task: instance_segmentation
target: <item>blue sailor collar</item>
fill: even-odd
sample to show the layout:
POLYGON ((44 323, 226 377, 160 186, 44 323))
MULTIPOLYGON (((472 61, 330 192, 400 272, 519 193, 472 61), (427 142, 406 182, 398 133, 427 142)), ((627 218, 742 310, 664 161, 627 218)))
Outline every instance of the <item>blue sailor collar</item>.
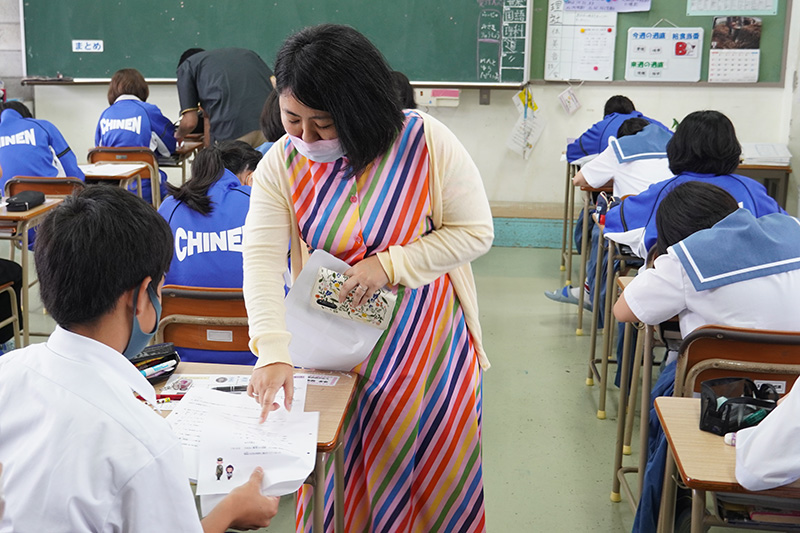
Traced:
POLYGON ((666 158, 666 146, 668 142, 672 137, 672 133, 662 128, 655 124, 649 124, 641 131, 633 135, 629 135, 618 139, 613 137, 609 141, 610 146, 612 147, 619 163, 624 163, 638 160, 651 159, 666 158))
POLYGON ((800 220, 787 215, 776 213, 757 218, 746 209, 740 208, 712 227, 695 233, 671 248, 681 262, 696 291, 707 290, 738 282, 779 273, 800 269, 800 220))

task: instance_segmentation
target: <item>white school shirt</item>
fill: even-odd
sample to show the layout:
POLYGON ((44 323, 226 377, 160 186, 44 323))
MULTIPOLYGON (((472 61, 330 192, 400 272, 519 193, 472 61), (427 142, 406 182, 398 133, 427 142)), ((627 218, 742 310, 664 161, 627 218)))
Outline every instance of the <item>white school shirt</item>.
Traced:
POLYGON ((85 531, 102 532, 198 532, 202 530, 184 466, 180 444, 163 418, 134 396, 134 391, 150 402, 155 403, 155 390, 122 354, 103 344, 57 327, 47 342, 18 350, 0 358, 0 460, 4 465, 6 508, 16 532, 38 531, 52 533, 85 531))
POLYGON ((621 163, 619 162, 612 146, 609 145, 595 158, 584 165, 581 170, 586 181, 592 188, 599 188, 613 179, 613 196, 621 198, 628 195, 635 195, 645 190, 652 184, 671 178, 674 174, 669 170, 668 158, 642 159, 621 163))
POLYGON ((719 324, 735 327, 791 331, 800 331, 800 270, 789 271, 738 282, 712 289, 697 292, 678 258, 670 247, 666 253, 655 260, 654 267, 640 272, 624 290, 625 300, 633 313, 641 322, 653 325, 658 324, 678 315, 681 333, 684 337, 698 327, 709 324, 719 324))

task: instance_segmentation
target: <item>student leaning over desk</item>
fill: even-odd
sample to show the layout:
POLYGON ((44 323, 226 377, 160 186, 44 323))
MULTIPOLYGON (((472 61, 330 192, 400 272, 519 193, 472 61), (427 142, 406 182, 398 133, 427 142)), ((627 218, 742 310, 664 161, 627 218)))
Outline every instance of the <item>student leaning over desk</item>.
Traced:
MULTIPOLYGON (((160 317, 160 289, 173 252, 169 226, 150 206, 137 197, 117 187, 94 186, 68 198, 51 212, 40 226, 35 257, 42 301, 58 325, 46 343, 29 346, 0 358, 0 446, 8 516, 16 532, 69 533, 84 531, 153 532, 226 531, 228 527, 244 528, 265 527, 277 511, 278 500, 260 495, 263 472, 255 471, 248 482, 234 490, 200 523, 183 462, 181 446, 167 422, 155 412, 155 390, 129 360, 147 346, 160 317)), ((11 532, 4 521, 2 533, 11 532)))

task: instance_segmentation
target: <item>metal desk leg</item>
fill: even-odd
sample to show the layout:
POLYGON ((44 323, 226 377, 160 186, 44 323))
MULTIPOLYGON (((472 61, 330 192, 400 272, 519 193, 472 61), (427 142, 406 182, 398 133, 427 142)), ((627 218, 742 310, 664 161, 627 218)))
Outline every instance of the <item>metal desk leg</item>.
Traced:
POLYGON ((565 263, 567 247, 568 246, 567 231, 568 219, 571 215, 569 211, 570 207, 570 191, 573 187, 571 176, 571 165, 567 162, 566 171, 565 193, 564 202, 564 207, 562 233, 561 255, 560 270, 562 271, 566 271, 565 263))
MULTIPOLYGON (((21 265, 22 269, 22 309, 24 317, 23 334, 23 340, 22 347, 29 346, 30 327, 29 298, 29 285, 28 280, 29 270, 28 247, 29 243, 28 230, 28 224, 23 224, 21 229, 22 235, 21 265)), ((13 248, 13 240, 12 245, 13 248)))
POLYGON ((574 244, 573 243, 572 236, 574 232, 574 223, 575 221, 573 216, 574 210, 574 205, 575 187, 570 185, 569 190, 569 198, 568 207, 569 211, 568 220, 568 234, 567 241, 568 245, 566 253, 567 257, 566 272, 566 285, 571 285, 573 248, 574 244))
MULTIPOLYGON (((608 241, 607 264, 607 281, 606 296, 604 304, 604 315, 603 344, 601 368, 601 375, 600 379, 601 383, 599 405, 601 410, 605 416, 605 407, 607 391, 608 373, 608 366, 611 359, 615 327, 614 326, 615 322, 612 311, 617 292, 614 288, 613 284, 614 276, 614 258, 616 255, 616 244, 612 241, 608 241)), ((602 278, 598 277, 595 284, 596 290, 599 290, 598 282, 602 278)), ((620 402, 623 402, 623 396, 620 396, 620 402)), ((623 414, 625 410, 620 410, 623 414)))
POLYGON ((334 454, 334 503, 335 533, 344 533, 344 481, 343 477, 344 469, 344 446, 340 443, 334 454))
POLYGON ((641 402, 640 407, 640 430, 639 469, 639 494, 640 498, 643 488, 645 471, 648 458, 649 442, 649 422, 650 404, 652 385, 652 354, 654 339, 654 330, 653 326, 645 325, 644 330, 639 332, 640 336, 644 335, 644 340, 642 356, 641 402))
POLYGON ((692 490, 691 530, 691 533, 704 533, 705 529, 704 524, 704 520, 706 508, 706 492, 702 490, 692 490))
MULTIPOLYGON (((671 448, 667 454, 665 469, 665 474, 662 491, 658 521, 658 533, 674 533, 675 517, 676 495, 677 486, 674 478, 677 474, 677 468, 672 453, 671 448)), ((694 513, 694 501, 692 505, 694 513)), ((694 531, 694 526, 691 530, 694 531)))
POLYGON ((612 502, 621 502, 619 473, 622 466, 622 446, 624 435, 624 430, 625 410, 626 406, 629 371, 630 366, 627 363, 627 357, 629 352, 630 338, 633 325, 627 322, 625 326, 624 345, 624 351, 623 355, 620 387, 619 412, 617 423, 617 429, 615 449, 612 490, 610 498, 612 502))
POLYGON ((584 200, 583 209, 583 218, 581 252, 581 263, 578 284, 579 293, 578 302, 578 322, 576 332, 577 336, 583 336, 583 305, 585 298, 585 292, 584 288, 589 249, 588 242, 589 238, 588 231, 588 222, 589 210, 590 194, 587 190, 584 200))
POLYGON ((635 407, 637 399, 637 393, 639 388, 643 351, 643 344, 637 340, 641 336, 641 332, 637 336, 636 350, 634 356, 633 369, 629 394, 628 409, 626 416, 625 436, 623 444, 623 455, 631 455, 631 444, 633 428, 635 416, 635 407))
MULTIPOLYGON (((593 291, 592 306, 592 324, 590 348, 589 368, 588 375, 586 382, 586 386, 593 386, 595 374, 601 382, 602 381, 596 367, 598 360, 596 356, 596 346, 599 315, 596 311, 600 306, 599 297, 600 292, 597 288, 597 282, 601 279, 603 254, 605 250, 605 241, 602 236, 603 234, 601 227, 597 250, 597 261, 595 271, 595 290, 593 291)), ((605 419, 605 411, 604 406, 599 408, 597 416, 601 419, 605 419)))
POLYGON ((324 498, 325 490, 325 470, 324 466, 326 453, 318 451, 314 471, 313 513, 313 533, 322 533, 324 530, 324 514, 325 502, 324 498))

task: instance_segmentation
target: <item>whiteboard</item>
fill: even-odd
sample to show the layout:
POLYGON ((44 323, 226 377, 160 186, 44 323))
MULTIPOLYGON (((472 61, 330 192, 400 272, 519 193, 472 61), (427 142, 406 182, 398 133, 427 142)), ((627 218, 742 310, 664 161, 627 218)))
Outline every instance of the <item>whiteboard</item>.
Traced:
POLYGON ((592 81, 609 81, 613 80, 614 54, 616 35, 617 12, 591 12, 565 11, 563 0, 549 0, 544 79, 550 81, 587 80, 592 81))
POLYGON ((681 28, 632 27, 628 29, 625 81, 678 82, 699 82, 702 62, 703 27, 681 28))

